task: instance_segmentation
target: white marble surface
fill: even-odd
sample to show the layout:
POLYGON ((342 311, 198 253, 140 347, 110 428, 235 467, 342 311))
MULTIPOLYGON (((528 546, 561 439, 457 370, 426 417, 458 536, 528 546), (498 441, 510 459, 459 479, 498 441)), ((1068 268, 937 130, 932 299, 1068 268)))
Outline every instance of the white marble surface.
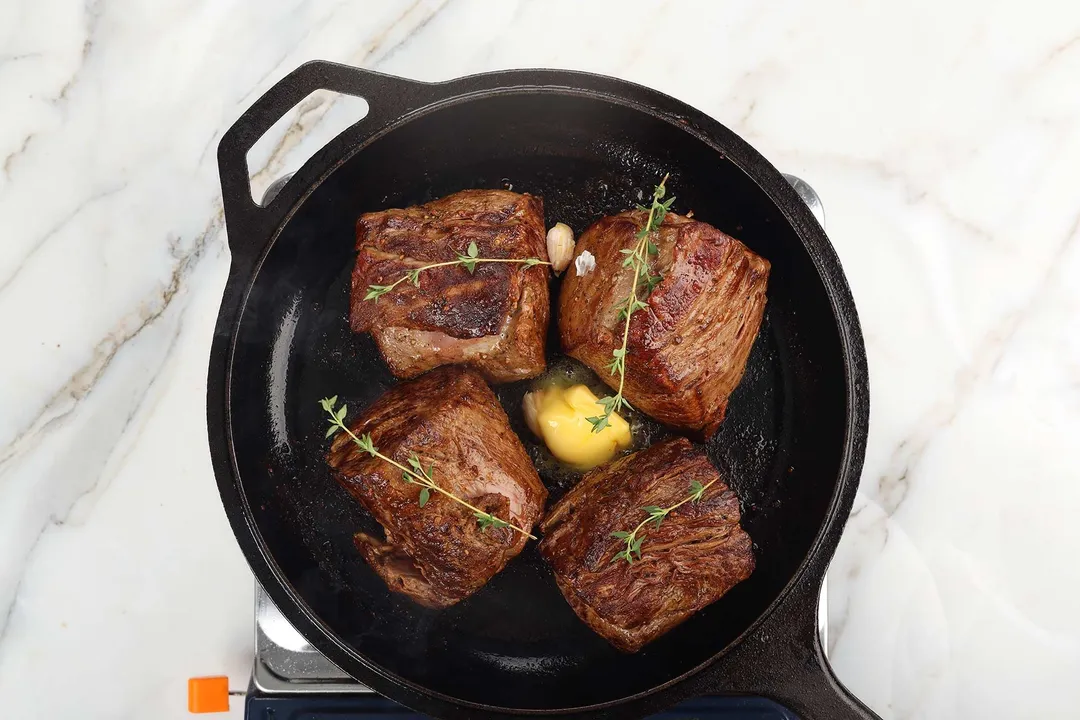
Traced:
MULTIPOLYGON (((12 0, 0 4, 0 568, 0 717, 161 718, 184 716, 187 676, 227 672, 239 689, 250 670, 252 582, 217 499, 205 438, 203 384, 211 331, 229 260, 221 218, 214 150, 222 132, 256 96, 304 59, 326 58, 427 80, 508 67, 552 66, 604 72, 657 87, 708 112, 747 138, 779 167, 810 180, 825 200, 829 231, 851 281, 865 329, 872 377, 872 425, 862 489, 831 573, 831 650, 838 675, 885 718, 1066 718, 1080 715, 1080 471, 1071 456, 1080 435, 1080 5, 1073 0, 1014 2, 821 0, 817 2, 449 2, 12 0)), ((336 106, 324 104, 295 117, 299 128, 260 158, 259 188, 327 139, 336 106)))

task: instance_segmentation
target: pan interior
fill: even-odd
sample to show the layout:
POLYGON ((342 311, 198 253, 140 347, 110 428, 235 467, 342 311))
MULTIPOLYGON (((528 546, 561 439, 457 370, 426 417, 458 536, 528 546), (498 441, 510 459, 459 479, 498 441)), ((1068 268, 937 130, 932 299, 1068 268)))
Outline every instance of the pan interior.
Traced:
MULTIPOLYGON (((474 703, 521 709, 559 709, 612 701, 662 685, 720 652, 766 610, 803 560, 824 520, 836 486, 844 437, 846 396, 840 339, 824 286, 796 233, 761 189, 738 166, 679 126, 607 100, 562 93, 536 92, 479 97, 423 115, 393 129, 347 160, 310 194, 286 224, 256 277, 239 326, 231 379, 232 434, 240 481, 267 549, 298 594, 331 630, 368 662, 423 688, 474 703), (773 263, 766 318, 722 429, 707 444, 708 453, 742 499, 743 525, 754 540, 758 566, 751 579, 636 655, 621 654, 587 629, 563 599, 533 544, 475 596, 445 611, 426 610, 389 591, 353 549, 352 535, 359 530, 378 531, 371 519, 329 476, 325 463, 324 417, 316 401, 336 393, 357 413, 395 382, 368 337, 349 332, 347 314, 355 219, 361 212, 424 202, 467 187, 506 187, 543 196, 547 225, 566 221, 578 234, 598 218, 643 200, 666 171, 677 212, 689 212, 733 235, 773 263)), ((516 430, 532 453, 538 450, 523 423, 518 401, 527 383, 497 388, 516 430)), ((565 489, 565 478, 546 476, 555 500, 565 489)), ((557 334, 552 331, 548 358, 559 359, 557 334)), ((345 670, 364 675, 358 662, 345 670)))

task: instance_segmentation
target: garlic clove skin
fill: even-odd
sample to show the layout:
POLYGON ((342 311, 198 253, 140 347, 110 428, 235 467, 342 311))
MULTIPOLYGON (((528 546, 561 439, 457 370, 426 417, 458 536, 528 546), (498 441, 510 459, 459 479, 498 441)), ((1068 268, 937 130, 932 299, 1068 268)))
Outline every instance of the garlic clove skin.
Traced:
POLYGON ((575 272, 577 277, 581 277, 586 275, 595 270, 596 266, 595 258, 588 250, 584 250, 574 261, 575 267, 575 272))
POLYGON ((560 273, 568 267, 574 255, 575 241, 572 229, 566 224, 559 222, 548 230, 546 238, 548 257, 555 272, 560 273))

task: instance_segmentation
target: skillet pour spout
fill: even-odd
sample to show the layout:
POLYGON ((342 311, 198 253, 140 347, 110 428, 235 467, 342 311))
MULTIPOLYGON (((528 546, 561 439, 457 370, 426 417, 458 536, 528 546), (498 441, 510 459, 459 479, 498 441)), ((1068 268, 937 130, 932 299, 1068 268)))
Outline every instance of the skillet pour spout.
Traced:
MULTIPOLYGON (((869 410, 866 356, 855 305, 837 257, 818 221, 786 179, 745 141, 700 111, 653 90, 609 77, 554 70, 514 70, 425 84, 322 61, 298 67, 258 99, 223 136, 217 154, 232 264, 215 329, 207 382, 208 437, 222 502, 252 571, 282 613, 315 647, 354 678, 399 703, 436 717, 478 719, 550 714, 576 718, 631 718, 649 715, 687 698, 710 693, 754 694, 774 699, 806 719, 839 720, 876 717, 837 682, 825 659, 816 624, 819 591, 856 493, 865 451, 869 410), (463 189, 506 187, 543 197, 547 226, 563 221, 579 233, 595 220, 637 203, 666 172, 679 209, 730 233, 773 264, 765 316, 742 382, 730 399, 725 422, 704 448, 742 500, 743 526, 754 542, 757 568, 747 581, 635 655, 619 653, 580 622, 565 602, 533 544, 474 596, 446 610, 426 610, 391 592, 354 551, 353 534, 374 531, 373 523, 328 475, 320 398, 339 394, 355 412, 395 384, 369 337, 350 332, 347 311, 356 219, 361 212, 413 205, 463 189), (297 103, 318 88, 363 97, 370 113, 323 147, 262 206, 252 201, 246 155, 256 140, 297 103)), ((525 383, 495 388, 522 441, 529 437, 519 410, 525 383)), ((541 475, 555 500, 565 489, 560 479, 541 475)), ((557 338, 548 338, 548 363, 560 359, 557 338)))

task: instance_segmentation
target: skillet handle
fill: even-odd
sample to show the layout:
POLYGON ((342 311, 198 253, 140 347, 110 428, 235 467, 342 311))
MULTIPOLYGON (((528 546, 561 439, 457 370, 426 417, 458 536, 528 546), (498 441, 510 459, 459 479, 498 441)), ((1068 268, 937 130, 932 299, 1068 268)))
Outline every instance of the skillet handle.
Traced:
POLYGON ((881 720, 878 716, 845 688, 835 676, 825 656, 817 624, 817 613, 821 581, 805 580, 790 592, 770 614, 759 628, 740 642, 706 671, 710 685, 707 691, 720 694, 746 694, 766 697, 788 708, 804 720, 881 720))
POLYGON ((218 147, 218 163, 224 210, 230 246, 235 260, 254 262, 289 209, 316 179, 313 167, 328 167, 327 158, 341 159, 348 150, 409 112, 428 103, 437 86, 325 61, 313 61, 302 65, 278 82, 248 108, 223 136, 218 147), (256 205, 251 196, 247 155, 252 146, 287 112, 311 93, 318 90, 328 90, 364 98, 369 104, 368 114, 320 150, 296 175, 296 181, 288 183, 274 199, 262 206, 256 205))

